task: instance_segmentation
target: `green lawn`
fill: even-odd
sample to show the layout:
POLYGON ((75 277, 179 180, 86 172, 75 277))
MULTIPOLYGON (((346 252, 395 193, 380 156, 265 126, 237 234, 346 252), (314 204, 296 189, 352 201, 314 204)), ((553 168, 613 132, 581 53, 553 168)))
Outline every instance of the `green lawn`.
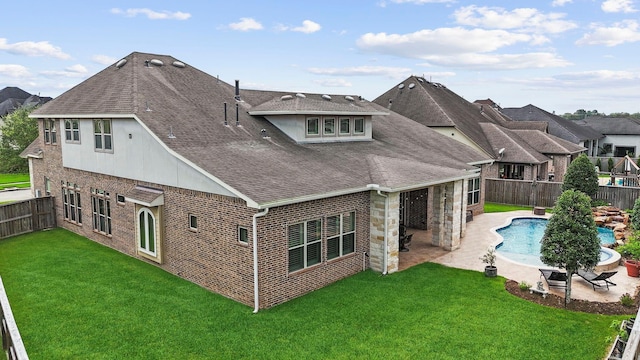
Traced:
POLYGON ((428 263, 385 276, 369 270, 271 309, 252 314, 252 308, 217 295, 155 267, 61 229, 57 229, 0 240, 0 271, 25 345, 31 359, 562 359, 603 359, 607 348, 605 338, 613 334, 612 321, 621 317, 586 314, 545 307, 525 301, 504 291, 504 278, 485 278, 481 272, 456 269, 428 263))
POLYGON ((521 206, 502 204, 485 202, 484 208, 484 212, 487 213, 502 212, 506 212, 518 210, 528 210, 532 211, 534 209, 531 207, 521 206))
POLYGON ((0 191, 6 188, 10 188, 14 187, 19 188, 30 188, 30 177, 28 173, 26 174, 0 174, 0 191))

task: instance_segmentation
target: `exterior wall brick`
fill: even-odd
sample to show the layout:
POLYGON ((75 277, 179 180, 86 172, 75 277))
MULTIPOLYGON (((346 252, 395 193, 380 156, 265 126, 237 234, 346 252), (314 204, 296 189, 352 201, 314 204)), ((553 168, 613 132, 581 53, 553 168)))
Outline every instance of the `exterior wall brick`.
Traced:
MULTIPOLYGON (((236 198, 120 178, 63 167, 60 145, 44 145, 43 159, 32 159, 34 175, 34 189, 45 190, 45 176, 51 181, 51 194, 54 198, 58 225, 123 253, 154 265, 215 292, 250 306, 254 303, 252 224, 253 217, 259 210, 248 208, 244 201, 236 198), (125 195, 137 185, 164 190, 164 205, 152 209, 160 223, 161 259, 157 262, 138 252, 136 222, 138 205, 132 202, 116 203, 117 194, 125 195), (109 192, 113 235, 107 236, 92 230, 91 187, 109 192), (74 183, 80 188, 82 220, 81 225, 64 220, 61 181, 74 183), (238 226, 248 229, 249 243, 238 242, 238 226), (189 214, 197 217, 197 231, 190 229, 189 214)), ((263 217, 258 217, 259 290, 260 308, 268 308, 322 287, 370 267, 365 254, 369 252, 370 229, 369 192, 353 194, 273 208, 263 217), (356 245, 354 253, 330 260, 326 259, 326 238, 323 234, 321 263, 293 273, 288 272, 288 226, 303 221, 322 218, 324 227, 326 217, 350 211, 356 212, 356 245)))

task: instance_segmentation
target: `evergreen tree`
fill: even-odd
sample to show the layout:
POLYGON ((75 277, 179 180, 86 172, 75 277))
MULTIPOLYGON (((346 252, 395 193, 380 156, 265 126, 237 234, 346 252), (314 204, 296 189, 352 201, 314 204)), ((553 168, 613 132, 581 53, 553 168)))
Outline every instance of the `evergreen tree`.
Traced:
POLYGON ((0 129, 0 173, 28 173, 28 161, 20 156, 21 152, 37 138, 38 134, 38 130, 37 121, 28 117, 34 107, 20 107, 12 113, 7 115, 3 120, 4 123, 0 129))
POLYGON ((596 225, 591 212, 589 196, 577 190, 568 190, 563 192, 557 201, 541 242, 541 262, 551 266, 565 269, 567 276, 567 285, 565 291, 565 306, 571 301, 571 277, 580 269, 593 269, 600 260, 600 242, 596 225))
POLYGON ((562 187, 562 192, 573 189, 578 190, 586 194, 592 198, 595 196, 599 189, 598 176, 594 166, 585 154, 582 154, 570 164, 565 175, 562 187))

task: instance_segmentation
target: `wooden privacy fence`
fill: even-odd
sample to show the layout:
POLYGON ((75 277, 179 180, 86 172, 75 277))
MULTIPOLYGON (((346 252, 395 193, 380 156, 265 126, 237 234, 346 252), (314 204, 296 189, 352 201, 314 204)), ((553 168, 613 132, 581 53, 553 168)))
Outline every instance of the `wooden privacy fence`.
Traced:
MULTIPOLYGON (((554 206, 557 199, 561 194, 562 183, 555 182, 541 181, 498 179, 486 179, 485 186, 485 201, 504 204, 508 204, 524 206, 540 206, 549 208, 554 206)), ((621 209, 632 209, 635 201, 640 197, 640 188, 636 187, 606 186, 600 186, 595 198, 603 201, 621 209)))
POLYGON ((53 197, 42 197, 1 205, 0 206, 0 239, 12 236, 54 227, 56 226, 56 221, 53 197))

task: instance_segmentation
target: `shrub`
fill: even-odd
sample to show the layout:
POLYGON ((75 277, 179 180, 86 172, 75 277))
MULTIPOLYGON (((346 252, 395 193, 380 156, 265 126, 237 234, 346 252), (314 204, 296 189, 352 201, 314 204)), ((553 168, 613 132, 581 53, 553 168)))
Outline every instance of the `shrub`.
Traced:
POLYGON ((602 170, 602 166, 601 159, 599 158, 597 158, 595 166, 596 166, 598 171, 601 171, 602 170))
POLYGON ((531 285, 524 281, 523 281, 519 283, 519 287, 522 291, 526 291, 530 289, 531 287, 531 285))
POLYGON ((631 224, 632 228, 636 230, 640 230, 640 198, 638 198, 634 203, 634 205, 630 215, 631 224))
POLYGON ((623 293, 625 294, 621 295, 620 300, 621 304, 626 307, 632 307, 634 304, 634 300, 629 293, 623 293))
POLYGON ((610 157, 608 160, 608 171, 612 173, 615 173, 614 165, 614 161, 613 158, 610 157))
POLYGON ((586 194, 592 198, 595 196, 599 188, 598 176, 594 165, 585 154, 582 154, 570 163, 564 178, 564 181, 562 185, 562 191, 564 192, 568 190, 578 190, 586 194))

